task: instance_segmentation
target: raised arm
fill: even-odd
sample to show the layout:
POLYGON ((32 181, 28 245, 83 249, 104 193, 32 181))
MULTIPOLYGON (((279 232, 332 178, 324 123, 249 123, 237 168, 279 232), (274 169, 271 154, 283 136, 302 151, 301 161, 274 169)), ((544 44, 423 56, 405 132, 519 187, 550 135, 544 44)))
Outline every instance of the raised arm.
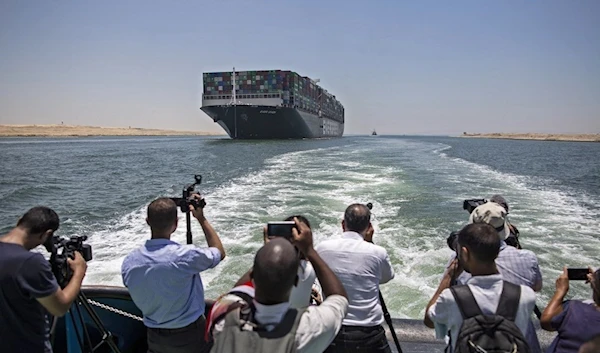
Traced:
MULTIPOLYGON (((207 243, 208 247, 213 247, 218 249, 221 255, 221 260, 225 259, 226 253, 219 237, 217 233, 205 217, 202 208, 195 208, 190 204, 190 210, 193 215, 199 222, 203 230, 207 243)), ((198 200, 202 199, 199 194, 195 194, 191 196, 198 200)))
POLYGON ((547 306, 544 310, 541 316, 540 320, 540 324, 543 329, 549 331, 557 331, 551 324, 552 319, 563 311, 563 307, 562 303, 569 289, 569 281, 568 277, 567 268, 565 267, 562 274, 557 278, 556 283, 556 290, 553 296, 547 306))
POLYGON ((451 286, 452 279, 456 274, 461 272, 462 270, 460 267, 458 259, 454 259, 449 266, 446 271, 439 285, 437 290, 428 303, 425 312, 424 319, 424 323, 427 327, 431 328, 435 328, 434 322, 432 320, 429 315, 429 310, 437 301, 443 291, 451 286))

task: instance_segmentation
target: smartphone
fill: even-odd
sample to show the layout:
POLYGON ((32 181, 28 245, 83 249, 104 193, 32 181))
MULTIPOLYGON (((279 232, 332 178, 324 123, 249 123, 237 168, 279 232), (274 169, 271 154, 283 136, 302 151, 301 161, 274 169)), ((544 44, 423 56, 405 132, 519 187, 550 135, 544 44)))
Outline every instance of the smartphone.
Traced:
POLYGON ((587 280, 587 274, 589 273, 589 269, 587 268, 569 268, 567 269, 568 273, 568 279, 571 280, 587 280))
POLYGON ((280 237, 284 237, 288 239, 292 239, 293 235, 292 234, 292 230, 295 226, 295 221, 280 221, 278 222, 268 222, 267 227, 267 235, 270 236, 280 237))

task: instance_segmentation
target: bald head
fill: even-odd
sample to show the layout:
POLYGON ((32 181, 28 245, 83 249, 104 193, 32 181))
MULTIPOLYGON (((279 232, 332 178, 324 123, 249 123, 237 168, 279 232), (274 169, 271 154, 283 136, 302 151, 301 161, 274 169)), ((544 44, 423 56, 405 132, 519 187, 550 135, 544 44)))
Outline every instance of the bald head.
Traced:
POLYGON ((273 304, 288 301, 291 290, 295 283, 299 262, 297 253, 294 247, 288 240, 279 237, 271 240, 260 249, 255 256, 252 276, 254 281, 256 294, 255 295, 257 301, 264 304, 273 304))
POLYGON ((369 209, 366 205, 360 204, 353 204, 348 206, 345 212, 344 217, 344 221, 345 227, 347 231, 353 231, 358 233, 362 233, 369 227, 370 221, 371 213, 369 209))

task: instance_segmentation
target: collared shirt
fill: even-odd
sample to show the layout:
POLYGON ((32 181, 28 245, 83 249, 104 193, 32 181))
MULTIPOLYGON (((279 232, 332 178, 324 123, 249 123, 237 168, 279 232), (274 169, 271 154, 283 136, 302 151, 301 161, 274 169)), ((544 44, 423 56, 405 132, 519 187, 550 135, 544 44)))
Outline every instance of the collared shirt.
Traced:
MULTIPOLYGON (((499 271, 502 275, 503 279, 514 284, 523 285, 533 288, 537 285, 542 282, 542 277, 536 255, 531 251, 516 248, 508 245, 502 240, 500 251, 495 262, 499 271)), ((457 282, 463 284, 472 276, 468 273, 464 271, 457 279, 457 282)))
MULTIPOLYGON (((321 305, 317 306, 309 306, 303 314, 300 320, 296 333, 295 340, 298 353, 323 352, 333 340, 340 329, 342 325, 342 318, 347 315, 348 306, 348 302, 345 297, 338 295, 331 295, 325 299, 321 305)), ((254 305, 256 309, 254 318, 259 323, 266 326, 266 330, 271 330, 280 322, 290 307, 290 302, 285 302, 280 304, 270 305, 264 305, 254 301, 254 305)), ((221 320, 214 325, 213 332, 213 337, 216 337, 223 329, 225 320, 221 320)))
POLYGON ((387 251, 382 247, 365 241, 361 234, 354 232, 344 232, 341 238, 328 240, 317 245, 316 249, 318 253, 340 280, 344 286, 349 298, 349 307, 348 314, 343 321, 343 325, 354 326, 363 326, 367 327, 379 325, 384 321, 382 309, 379 300, 379 284, 385 283, 394 278, 394 272, 387 251))
MULTIPOLYGON (((502 276, 503 280, 519 285, 524 285, 532 288, 542 283, 542 277, 536 255, 532 251, 520 249, 508 245, 502 240, 499 254, 495 262, 499 271, 502 276)), ((531 353, 541 353, 541 348, 533 322, 529 320, 529 329, 526 335, 526 339, 530 347, 531 353)), ((471 274, 464 271, 457 277, 457 283, 462 284, 466 283, 471 278, 471 274)))
POLYGON ((221 261, 221 254, 217 248, 199 248, 192 245, 182 245, 167 239, 150 239, 143 246, 130 253, 124 260, 122 266, 122 275, 124 284, 129 290, 132 299, 143 313, 143 322, 147 327, 172 329, 184 327, 195 321, 203 314, 205 309, 203 284, 199 272, 215 267, 221 261))
MULTIPOLYGON (((449 330, 451 335, 452 351, 454 349, 463 320, 460 310, 450 289, 444 289, 437 300, 429 309, 428 314, 435 325, 436 338, 444 338, 449 330)), ((503 277, 499 274, 484 276, 476 276, 469 279, 467 283, 479 307, 483 314, 492 314, 496 312, 503 286, 503 277)), ((536 297, 535 293, 530 287, 521 285, 521 294, 518 311, 515 320, 516 326, 526 335, 528 328, 529 319, 534 307, 536 297)))

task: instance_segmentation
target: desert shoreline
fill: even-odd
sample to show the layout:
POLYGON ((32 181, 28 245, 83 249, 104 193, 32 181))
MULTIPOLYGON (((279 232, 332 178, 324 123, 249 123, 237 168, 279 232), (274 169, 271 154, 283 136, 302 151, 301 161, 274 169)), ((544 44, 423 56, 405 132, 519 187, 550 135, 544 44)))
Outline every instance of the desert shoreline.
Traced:
POLYGON ((552 134, 530 133, 464 133, 459 137, 472 138, 483 138, 502 139, 525 140, 552 141, 588 142, 600 142, 600 134, 552 134))
POLYGON ((183 131, 160 129, 151 129, 131 127, 104 127, 90 126, 68 125, 0 125, 0 137, 82 137, 105 136, 222 136, 225 134, 199 131, 183 131))

